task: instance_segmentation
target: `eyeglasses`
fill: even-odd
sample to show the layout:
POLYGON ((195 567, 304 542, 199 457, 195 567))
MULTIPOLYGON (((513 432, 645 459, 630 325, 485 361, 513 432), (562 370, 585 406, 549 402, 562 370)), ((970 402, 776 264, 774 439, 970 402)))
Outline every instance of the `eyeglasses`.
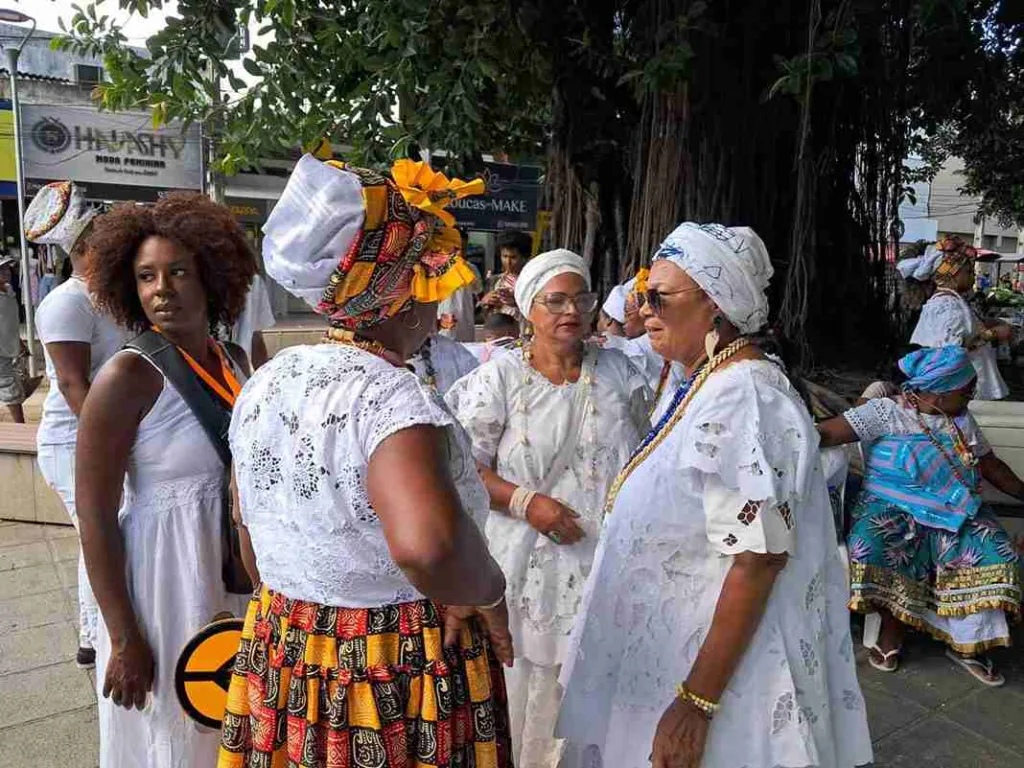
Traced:
POLYGON ((594 311, 597 306, 599 299, 598 294, 591 292, 585 292, 572 296, 562 293, 551 293, 537 297, 535 301, 543 305, 554 314, 565 314, 568 310, 571 303, 581 315, 594 311))
POLYGON ((651 289, 638 293, 640 306, 648 304, 654 315, 660 316, 664 308, 664 297, 700 291, 703 290, 698 286, 668 292, 651 289))

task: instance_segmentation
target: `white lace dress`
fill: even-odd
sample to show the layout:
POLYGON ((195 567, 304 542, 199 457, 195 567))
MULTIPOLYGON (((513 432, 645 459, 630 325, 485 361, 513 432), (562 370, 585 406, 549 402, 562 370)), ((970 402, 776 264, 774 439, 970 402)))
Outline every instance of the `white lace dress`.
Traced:
MULTIPOLYGON (((950 345, 963 346, 968 338, 984 330, 984 324, 964 298, 950 290, 938 290, 924 305, 917 325, 911 337, 911 344, 932 348, 950 345)), ((981 400, 999 400, 1006 397, 1009 391, 998 369, 996 350, 987 342, 968 352, 978 376, 978 384, 975 398, 981 400)))
POLYGON ((225 471, 222 462, 198 421, 173 386, 165 380, 161 393, 140 424, 131 452, 119 524, 124 544, 127 586, 139 624, 154 655, 156 674, 153 692, 144 711, 122 709, 101 695, 111 643, 102 621, 98 625, 96 682, 99 696, 100 768, 189 768, 215 765, 220 741, 219 732, 197 725, 183 713, 174 690, 174 671, 181 649, 196 632, 224 610, 241 617, 247 597, 226 594, 222 580, 221 526, 225 471))
POLYGON ((391 557, 381 523, 367 496, 366 479, 370 456, 387 437, 414 424, 444 427, 448 438, 451 473, 465 509, 482 529, 490 500, 476 470, 468 438, 438 396, 408 371, 352 346, 325 344, 285 349, 256 372, 239 397, 233 413, 230 436, 244 521, 250 535, 264 585, 293 599, 346 608, 372 608, 424 599, 391 557))
POLYGON ((557 546, 526 523, 492 511, 486 529, 492 553, 507 577, 510 620, 517 656, 514 669, 507 675, 515 757, 518 768, 557 765, 565 747, 551 738, 559 700, 557 678, 599 537, 607 489, 647 428, 651 394, 641 373, 619 352, 589 347, 578 382, 558 387, 526 364, 521 352, 490 361, 455 384, 446 398, 472 439, 474 456, 507 481, 534 489, 563 501, 576 512, 587 537, 573 546, 557 546), (545 481, 577 418, 582 420, 568 470, 553 482, 545 481))
POLYGON ((864 703, 855 671, 846 602, 848 595, 817 449, 818 438, 807 410, 777 366, 764 360, 738 363, 712 376, 694 398, 684 417, 625 482, 608 517, 562 678, 565 693, 557 733, 576 743, 597 745, 604 768, 645 768, 657 723, 687 675, 710 628, 723 583, 735 555, 741 552, 789 552, 788 563, 776 581, 760 624, 725 693, 709 734, 702 768, 850 768, 872 761, 864 703))

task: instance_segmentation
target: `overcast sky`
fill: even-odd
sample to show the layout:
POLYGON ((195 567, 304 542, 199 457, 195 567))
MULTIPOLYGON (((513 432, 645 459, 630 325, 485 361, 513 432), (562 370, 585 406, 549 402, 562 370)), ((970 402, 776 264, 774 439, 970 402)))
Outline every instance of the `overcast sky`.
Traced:
MULTIPOLYGON (((117 0, 105 0, 97 9, 100 15, 108 14, 116 21, 122 22, 123 31, 131 45, 143 46, 147 38, 163 27, 164 16, 176 13, 176 1, 168 0, 163 11, 152 12, 145 18, 119 10, 117 0)), ((0 0, 0 8, 4 7, 19 10, 36 18, 39 30, 51 32, 60 32, 58 22, 62 17, 67 23, 74 14, 72 6, 77 0, 0 0)), ((88 4, 88 0, 78 0, 78 4, 84 8, 88 4)))

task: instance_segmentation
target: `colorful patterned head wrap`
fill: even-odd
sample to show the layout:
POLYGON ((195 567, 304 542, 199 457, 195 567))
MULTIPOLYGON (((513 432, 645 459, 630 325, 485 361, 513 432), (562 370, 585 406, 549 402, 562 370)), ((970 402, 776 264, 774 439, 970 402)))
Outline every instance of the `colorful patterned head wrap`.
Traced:
POLYGON ((908 379, 903 386, 913 391, 945 394, 962 389, 976 378, 976 372, 967 352, 963 347, 951 346, 922 349, 909 354, 899 361, 899 367, 908 379))
POLYGON ((24 222, 26 239, 37 244, 59 245, 69 256, 78 240, 97 214, 96 210, 88 207, 82 189, 70 181, 58 181, 43 186, 32 200, 25 212, 24 222))
POLYGON ((443 208, 456 199, 485 192, 484 181, 450 180, 423 163, 404 159, 394 165, 390 176, 332 161, 324 163, 307 154, 297 165, 282 196, 265 225, 264 257, 268 274, 336 325, 353 331, 370 328, 402 312, 412 302, 426 303, 441 301, 455 291, 474 282, 475 275, 463 259, 461 236, 454 226, 454 218, 443 208))
POLYGON ((653 258, 670 260, 686 272, 714 302, 730 322, 743 334, 756 333, 767 324, 769 307, 766 292, 773 270, 765 244, 752 229, 745 227, 726 227, 720 224, 701 224, 686 222, 677 227, 660 246, 653 258))
POLYGON ((946 237, 936 243, 936 250, 941 253, 935 265, 934 278, 938 283, 944 280, 951 280, 966 267, 973 265, 977 255, 976 249, 968 245, 961 239, 957 237, 946 237))

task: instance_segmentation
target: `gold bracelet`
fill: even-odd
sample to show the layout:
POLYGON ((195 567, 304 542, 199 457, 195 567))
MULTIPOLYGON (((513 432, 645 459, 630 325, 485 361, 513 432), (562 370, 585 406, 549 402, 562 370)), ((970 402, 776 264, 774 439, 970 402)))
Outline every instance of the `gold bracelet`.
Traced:
POLYGON ((680 684, 677 688, 677 697, 687 703, 695 707, 709 720, 713 718, 720 708, 720 704, 709 700, 699 696, 688 689, 685 684, 680 684))

